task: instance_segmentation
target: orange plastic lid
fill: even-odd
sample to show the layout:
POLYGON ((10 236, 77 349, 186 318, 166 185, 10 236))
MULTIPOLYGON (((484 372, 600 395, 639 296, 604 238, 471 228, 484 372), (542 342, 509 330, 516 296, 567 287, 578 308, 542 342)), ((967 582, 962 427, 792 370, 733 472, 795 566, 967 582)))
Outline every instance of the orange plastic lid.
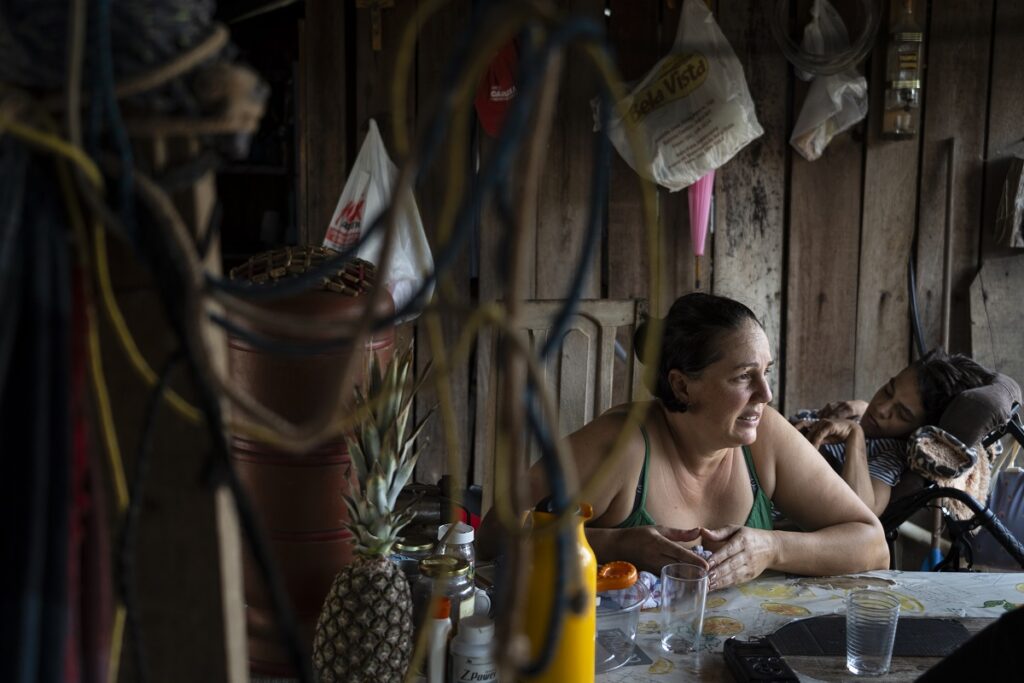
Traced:
POLYGON ((597 591, 602 592, 610 590, 618 590, 628 588, 635 584, 638 579, 638 571, 634 565, 625 561, 613 561, 599 566, 597 574, 597 591))

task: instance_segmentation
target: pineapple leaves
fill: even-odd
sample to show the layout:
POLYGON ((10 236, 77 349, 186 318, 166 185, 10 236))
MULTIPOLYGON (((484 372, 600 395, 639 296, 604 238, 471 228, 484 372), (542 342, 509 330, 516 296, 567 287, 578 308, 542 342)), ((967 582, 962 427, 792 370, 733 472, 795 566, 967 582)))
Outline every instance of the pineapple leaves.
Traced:
POLYGON ((359 482, 358 496, 343 496, 349 512, 348 526, 355 538, 357 552, 364 555, 386 555, 399 537, 399 531, 414 518, 411 509, 396 510, 399 495, 412 476, 419 454, 415 444, 429 415, 410 431, 409 424, 415 395, 428 374, 429 368, 419 377, 414 379, 413 354, 410 346, 393 358, 391 363, 382 369, 375 355, 371 357, 368 370, 367 392, 355 391, 355 405, 366 411, 366 417, 346 440, 359 482))

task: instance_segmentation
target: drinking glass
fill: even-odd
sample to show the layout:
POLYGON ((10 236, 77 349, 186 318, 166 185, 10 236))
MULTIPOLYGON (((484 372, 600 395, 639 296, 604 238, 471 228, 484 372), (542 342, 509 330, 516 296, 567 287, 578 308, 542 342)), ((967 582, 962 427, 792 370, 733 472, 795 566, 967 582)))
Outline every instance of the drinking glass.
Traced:
POLYGON ((705 606, 708 587, 708 577, 707 570, 697 565, 682 563, 664 565, 661 575, 661 643, 664 650, 675 653, 689 652, 699 648, 702 631, 705 606))
POLYGON ((887 673, 890 665, 900 608, 899 598, 888 590, 866 589, 849 592, 846 602, 847 609, 846 622, 847 668, 852 674, 875 676, 887 673))

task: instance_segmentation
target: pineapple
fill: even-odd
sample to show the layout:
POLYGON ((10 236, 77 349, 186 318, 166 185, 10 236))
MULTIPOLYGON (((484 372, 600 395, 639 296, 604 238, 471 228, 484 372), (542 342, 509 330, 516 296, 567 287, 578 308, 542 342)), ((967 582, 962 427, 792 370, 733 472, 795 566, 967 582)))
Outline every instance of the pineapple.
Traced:
POLYGON ((405 575, 388 557, 401 529, 412 520, 412 512, 395 510, 399 493, 411 476, 418 455, 413 446, 424 422, 410 432, 407 428, 415 388, 411 374, 412 354, 408 348, 383 373, 375 360, 371 358, 369 399, 356 389, 356 405, 363 406, 375 401, 369 415, 347 440, 360 485, 355 496, 344 496, 350 519, 346 526, 354 535, 356 558, 335 577, 319 616, 314 636, 313 663, 321 683, 403 681, 414 648, 411 593, 405 575))

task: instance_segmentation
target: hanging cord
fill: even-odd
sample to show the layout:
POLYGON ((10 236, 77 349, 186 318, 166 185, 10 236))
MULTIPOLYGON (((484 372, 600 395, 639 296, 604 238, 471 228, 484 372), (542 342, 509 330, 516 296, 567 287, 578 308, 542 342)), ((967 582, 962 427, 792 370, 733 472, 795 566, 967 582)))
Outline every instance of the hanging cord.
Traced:
POLYGON ((145 485, 149 470, 156 420, 171 373, 182 358, 180 350, 172 354, 161 371, 147 401, 128 506, 125 512, 121 536, 117 551, 118 565, 118 584, 126 613, 126 622, 137 679, 141 683, 148 681, 150 672, 146 660, 146 652, 138 609, 138 589, 135 558, 141 508, 145 495, 145 485))
POLYGON ((915 256, 917 251, 917 236, 916 231, 912 242, 907 264, 907 279, 908 297, 910 306, 909 311, 915 347, 919 358, 926 354, 926 347, 923 340, 923 334, 921 329, 916 290, 915 256))

